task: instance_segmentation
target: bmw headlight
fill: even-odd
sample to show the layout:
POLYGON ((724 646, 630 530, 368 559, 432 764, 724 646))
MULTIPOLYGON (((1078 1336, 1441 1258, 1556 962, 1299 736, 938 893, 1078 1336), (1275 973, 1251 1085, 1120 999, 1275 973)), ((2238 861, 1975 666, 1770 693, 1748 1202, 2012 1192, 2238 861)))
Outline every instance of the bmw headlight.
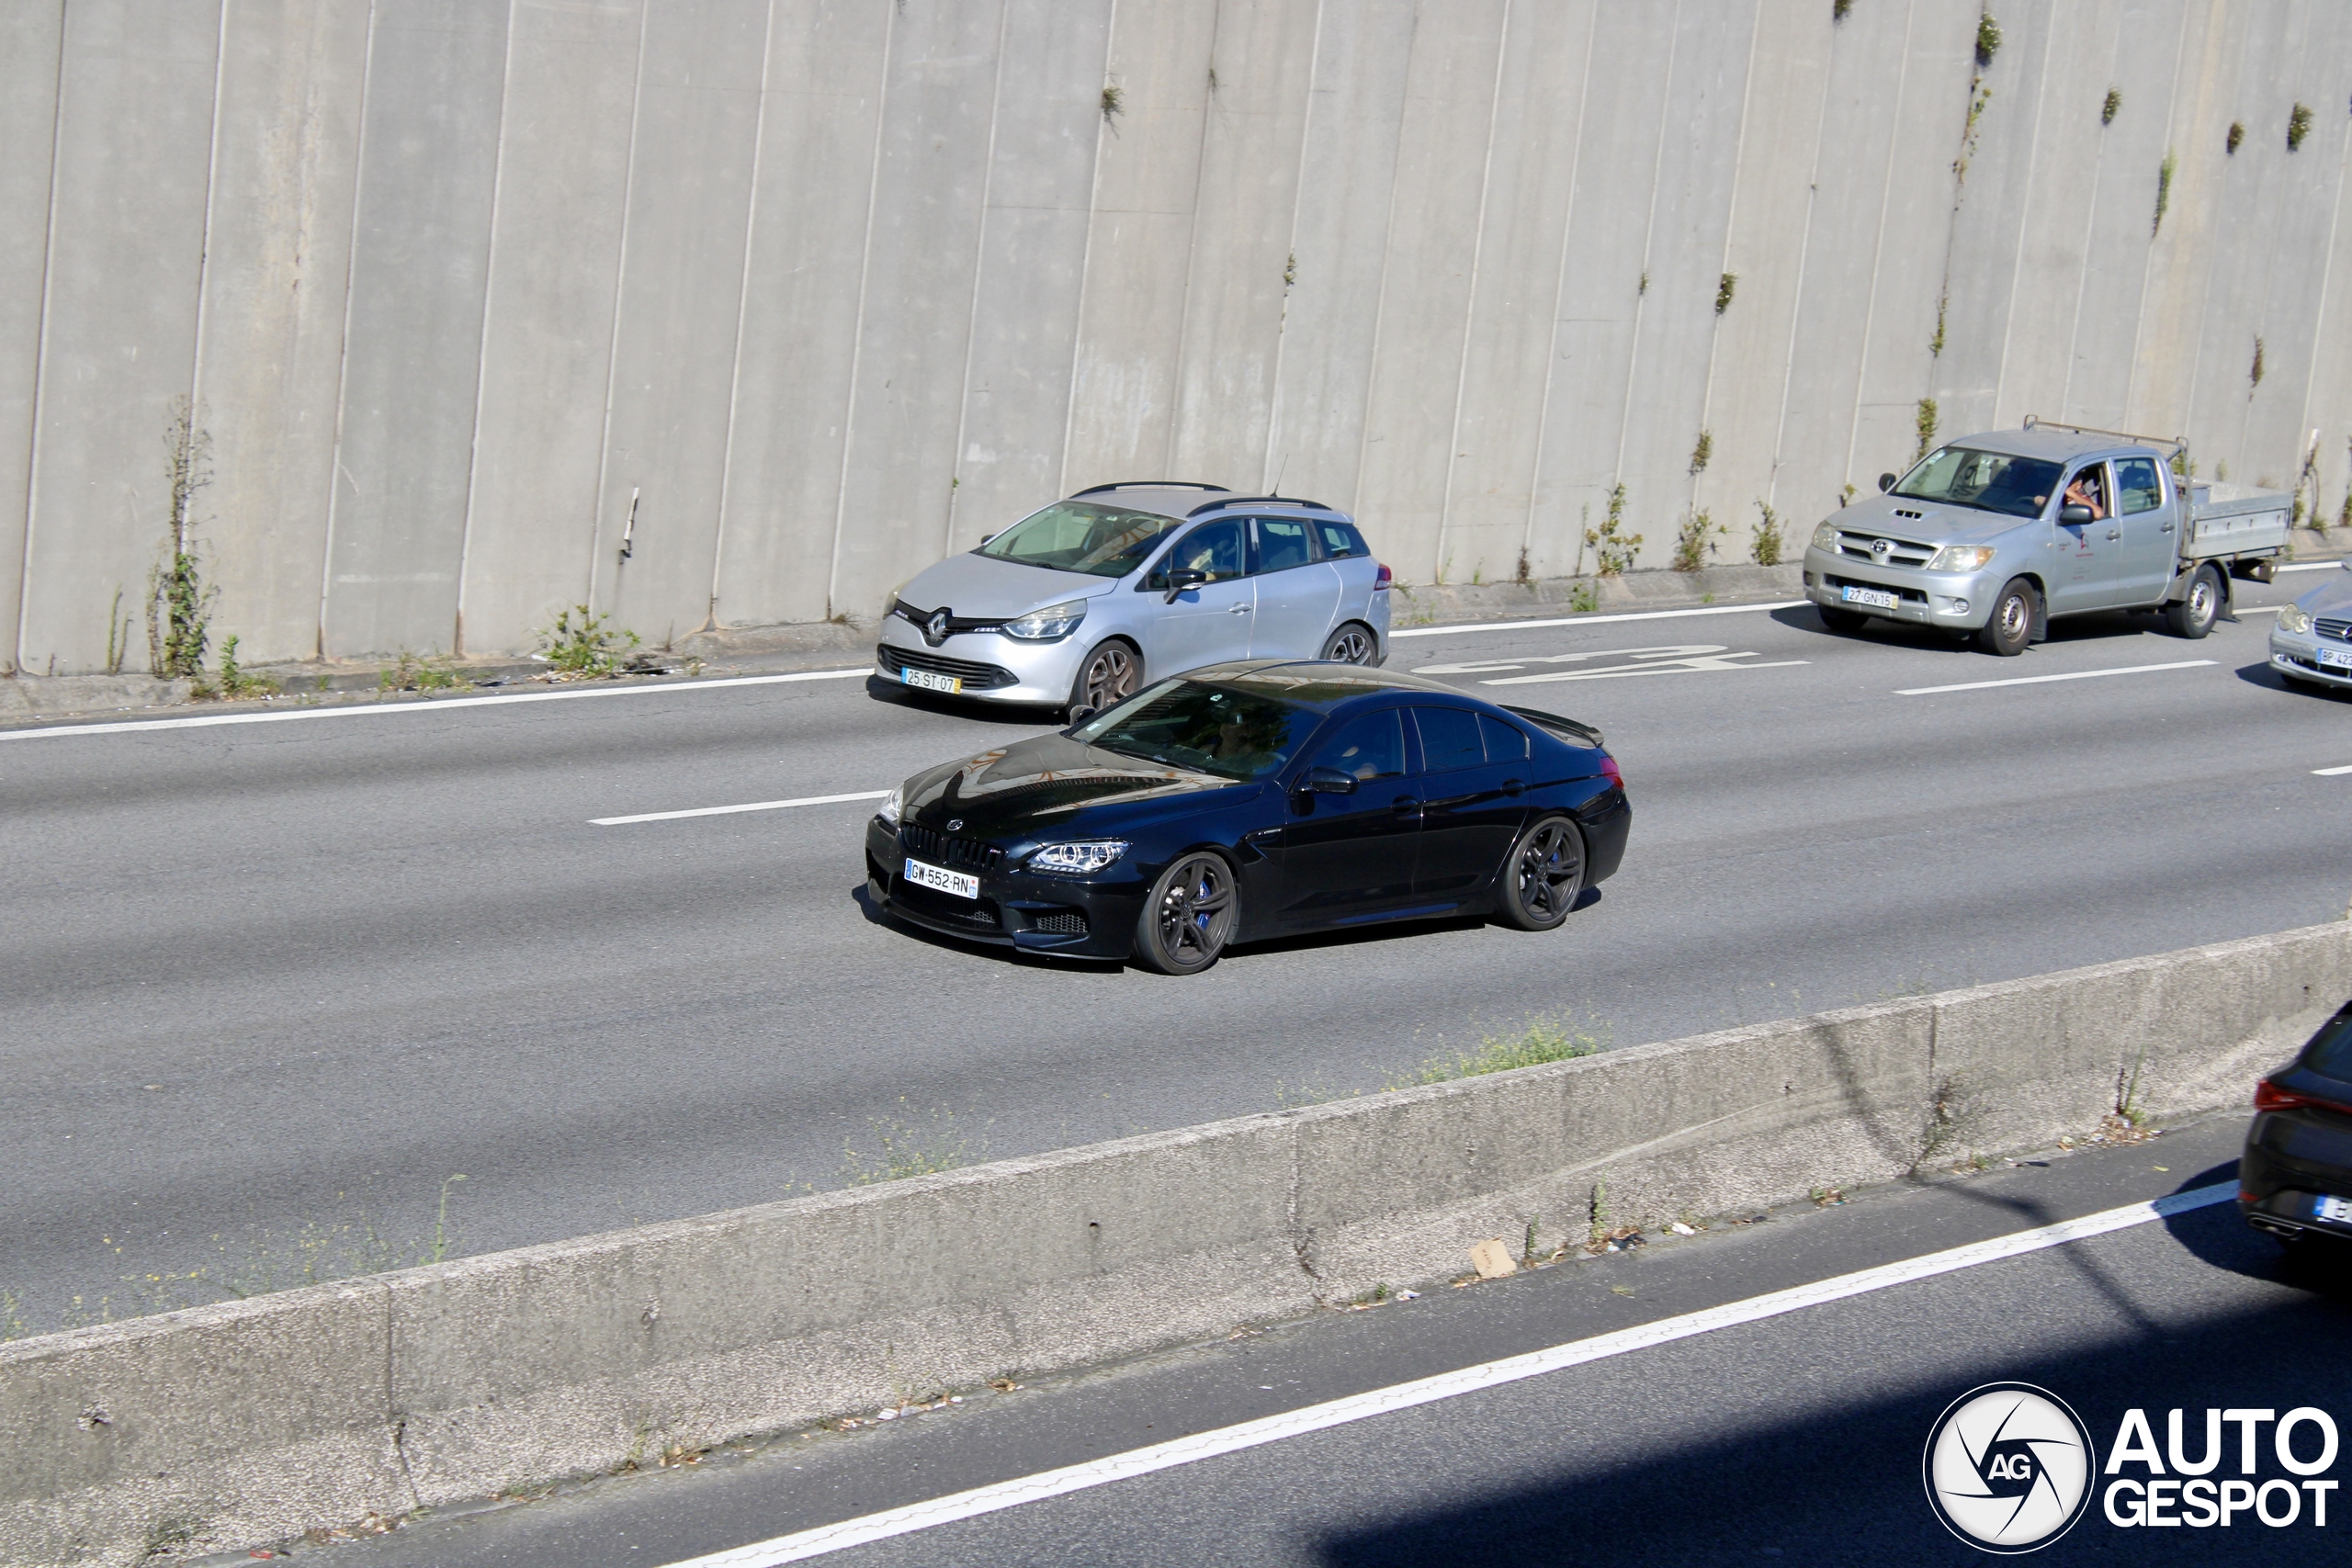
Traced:
POLYGON ((1038 873, 1083 875, 1097 872, 1114 863, 1129 847, 1127 841, 1115 840, 1094 840, 1049 844, 1034 852, 1025 863, 1024 869, 1038 873))
POLYGON ((1832 520, 1825 520, 1816 525, 1812 536, 1811 547, 1827 552, 1835 553, 1837 547, 1837 538, 1838 531, 1832 520))
POLYGON ((1980 569, 1993 558, 1996 549, 1988 546, 1950 546, 1939 550, 1928 564, 1928 570, 1942 572, 1973 571, 1980 569))
POLYGON ((1086 601, 1081 599, 1053 605, 1004 623, 1002 629, 1008 636, 1025 640, 1054 640, 1069 636, 1082 621, 1086 613, 1086 601))
POLYGON ((2312 618, 2309 612, 2298 604, 2289 604, 2278 612, 2276 625, 2278 629, 2294 635, 2302 635, 2310 632, 2312 626, 2312 618))
POLYGON ((903 802, 903 785, 893 787, 882 800, 877 807, 876 816, 883 821, 894 827, 899 823, 903 802))

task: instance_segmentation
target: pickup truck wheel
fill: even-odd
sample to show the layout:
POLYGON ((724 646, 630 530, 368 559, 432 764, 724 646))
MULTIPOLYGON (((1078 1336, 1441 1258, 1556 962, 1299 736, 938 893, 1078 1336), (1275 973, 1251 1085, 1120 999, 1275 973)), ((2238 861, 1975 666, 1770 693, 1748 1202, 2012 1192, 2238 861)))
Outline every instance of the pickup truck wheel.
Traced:
POLYGON ((2214 568, 2209 564, 2199 568, 2193 577, 2183 600, 2165 606, 2165 615, 2174 635, 2191 640, 2201 639, 2210 632, 2219 616, 2222 602, 2222 587, 2214 568))
POLYGON ((1996 595, 1988 623, 1975 636, 1980 647, 1999 657, 2013 657, 2022 652, 2030 641, 2035 611, 2033 588, 2025 579, 2011 580, 1996 595))
POLYGON ((1864 613, 1834 606, 1817 605, 1817 610, 1826 627, 1832 632, 1849 634, 1859 632, 1864 628, 1871 617, 1864 613))

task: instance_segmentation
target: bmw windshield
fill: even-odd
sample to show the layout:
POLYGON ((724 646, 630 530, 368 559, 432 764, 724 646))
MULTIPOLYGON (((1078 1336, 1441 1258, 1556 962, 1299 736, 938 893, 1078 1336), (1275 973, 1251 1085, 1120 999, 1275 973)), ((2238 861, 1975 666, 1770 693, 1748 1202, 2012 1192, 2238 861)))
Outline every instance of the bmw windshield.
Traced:
POLYGON ((1891 493, 1898 497, 1957 505, 2020 517, 2040 516, 2062 473, 2059 463, 1963 447, 1943 447, 1932 453, 1894 486, 1891 493))
POLYGON ((1041 511, 1007 530, 976 552, 983 556, 1057 570, 1112 578, 1123 577, 1136 569, 1167 532, 1179 526, 1178 519, 1076 501, 1064 501, 1041 511))
POLYGON ((1126 756, 1246 783, 1278 772, 1316 728, 1320 717, 1315 711, 1227 687, 1180 679, 1160 683, 1069 732, 1077 740, 1126 756))

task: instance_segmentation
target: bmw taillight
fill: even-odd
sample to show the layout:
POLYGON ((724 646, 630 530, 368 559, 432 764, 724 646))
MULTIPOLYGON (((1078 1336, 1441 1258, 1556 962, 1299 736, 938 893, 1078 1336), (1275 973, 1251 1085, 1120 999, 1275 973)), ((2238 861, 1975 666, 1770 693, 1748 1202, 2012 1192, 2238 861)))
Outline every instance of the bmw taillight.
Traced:
POLYGON ((1374 592, 1392 589, 1393 584, 1393 574, 1390 568, 1385 564, 1379 564, 1374 586, 1374 592))
POLYGON ((2257 1082, 2253 1107, 2258 1111, 2280 1111, 2310 1107, 2352 1115, 2352 1107, 2330 1100, 2283 1089, 2266 1078, 2257 1082))
POLYGON ((1602 775, 1622 793, 1624 789, 1624 784, 1618 761, 1611 755, 1603 750, 1600 757, 1600 765, 1602 775))

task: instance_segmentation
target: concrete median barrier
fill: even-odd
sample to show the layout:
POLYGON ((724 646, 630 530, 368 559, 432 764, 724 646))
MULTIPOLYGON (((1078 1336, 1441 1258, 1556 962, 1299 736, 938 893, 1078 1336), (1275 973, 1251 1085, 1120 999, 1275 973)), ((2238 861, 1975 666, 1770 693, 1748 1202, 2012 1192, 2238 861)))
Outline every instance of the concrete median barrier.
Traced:
POLYGON ((12 1564, 139 1562, 161 1542, 220 1551, 469 1498, 1018 1374, 1099 1362, 1465 1271, 1470 1246, 1498 1235, 1549 1250, 1591 1226, 1747 1211, 1836 1188, 1946 1169, 1972 1153, 2047 1147, 2121 1111, 2162 1120, 2236 1103, 2352 990, 2352 923, 2338 923, 2069 972, 1762 1024, 1539 1066, 1134 1138, 0 1345, 0 1560, 12 1564))

